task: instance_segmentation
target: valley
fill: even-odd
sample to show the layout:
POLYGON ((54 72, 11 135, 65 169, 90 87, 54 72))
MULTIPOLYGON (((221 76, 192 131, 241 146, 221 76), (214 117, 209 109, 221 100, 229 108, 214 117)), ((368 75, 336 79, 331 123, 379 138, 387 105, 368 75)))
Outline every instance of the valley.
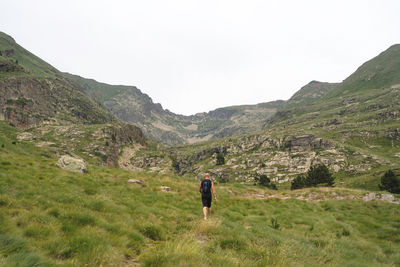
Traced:
POLYGON ((361 66, 339 84, 313 81, 299 89, 288 101, 280 100, 252 105, 231 106, 189 116, 175 114, 163 108, 134 86, 110 85, 59 71, 19 45, 8 34, 0 34, 0 266, 322 266, 400 266, 399 194, 383 191, 380 185, 382 176, 390 169, 400 178, 400 45, 394 45, 361 66), (334 178, 334 187, 322 186, 290 190, 292 180, 320 163, 326 166, 334 178), (208 221, 203 221, 198 184, 206 173, 210 173, 216 187, 219 202, 213 203, 213 215, 208 221), (259 177, 268 177, 277 190, 257 184, 259 177))

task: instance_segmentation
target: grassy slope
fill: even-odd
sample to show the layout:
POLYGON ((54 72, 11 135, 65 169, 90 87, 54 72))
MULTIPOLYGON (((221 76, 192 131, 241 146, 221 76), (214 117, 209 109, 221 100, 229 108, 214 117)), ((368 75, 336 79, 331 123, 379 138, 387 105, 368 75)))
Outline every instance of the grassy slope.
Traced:
POLYGON ((27 70, 29 74, 40 77, 55 78, 59 71, 52 66, 33 54, 28 51, 16 43, 14 39, 2 32, 0 32, 0 51, 12 49, 15 51, 10 57, 15 60, 18 60, 18 64, 22 66, 27 70))
MULTIPOLYGON (((0 149, 0 265, 9 266, 57 265, 68 266, 122 266, 139 262, 145 266, 316 266, 322 265, 391 266, 400 264, 400 213, 397 205, 373 201, 367 203, 355 200, 308 202, 291 199, 268 199, 256 200, 248 196, 256 193, 269 194, 274 192, 257 187, 239 184, 217 185, 218 202, 214 207, 215 214, 210 221, 202 221, 197 181, 168 175, 154 175, 146 173, 138 173, 90 165, 88 174, 80 174, 63 171, 55 166, 56 159, 50 157, 48 152, 26 143, 12 144, 17 133, 14 129, 0 123, 0 143, 6 146, 0 149), (127 180, 133 178, 145 180, 145 185, 127 185, 127 180), (280 225, 278 230, 271 228, 271 218, 277 218, 280 225), (170 186, 173 192, 165 193, 159 189, 161 185, 170 186)), ((351 190, 335 189, 339 194, 349 191, 353 194, 360 194, 351 190)), ((292 194, 283 190, 282 194, 292 194)), ((315 194, 319 190, 311 190, 315 194)))
POLYGON ((342 84, 335 90, 328 94, 329 97, 336 97, 351 93, 373 89, 380 89, 380 88, 400 83, 400 78, 399 74, 400 70, 400 43, 392 46, 374 58, 366 62, 357 69, 354 73, 344 80, 342 84))

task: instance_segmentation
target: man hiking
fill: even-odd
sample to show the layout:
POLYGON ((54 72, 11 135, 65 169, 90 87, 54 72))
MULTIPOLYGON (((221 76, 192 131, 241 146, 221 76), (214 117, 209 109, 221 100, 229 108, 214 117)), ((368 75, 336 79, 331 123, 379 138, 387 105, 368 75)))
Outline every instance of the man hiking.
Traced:
POLYGON ((199 192, 200 192, 202 196, 203 210, 204 218, 206 221, 207 217, 207 207, 208 209, 210 217, 211 215, 211 210, 212 194, 214 197, 215 201, 217 201, 214 185, 210 178, 209 174, 207 173, 204 180, 202 180, 199 188, 199 192))

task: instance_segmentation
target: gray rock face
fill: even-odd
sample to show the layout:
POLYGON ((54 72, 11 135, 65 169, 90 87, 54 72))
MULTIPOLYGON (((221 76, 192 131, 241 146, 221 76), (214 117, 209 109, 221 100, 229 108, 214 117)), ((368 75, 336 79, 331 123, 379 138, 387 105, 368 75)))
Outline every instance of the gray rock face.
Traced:
POLYGON ((329 148, 330 146, 326 141, 321 138, 318 138, 312 135, 303 135, 299 136, 292 136, 287 139, 285 145, 290 151, 302 151, 315 149, 320 148, 329 148))
POLYGON ((75 158, 68 155, 65 155, 61 157, 60 158, 56 164, 59 167, 66 170, 71 171, 82 173, 86 173, 87 171, 86 165, 83 159, 75 158))

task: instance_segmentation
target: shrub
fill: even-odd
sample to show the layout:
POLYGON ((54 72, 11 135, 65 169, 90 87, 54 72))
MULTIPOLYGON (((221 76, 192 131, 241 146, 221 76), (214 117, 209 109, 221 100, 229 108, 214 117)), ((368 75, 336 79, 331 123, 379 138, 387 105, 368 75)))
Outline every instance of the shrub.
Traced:
POLYGON ((293 180, 291 182, 291 190, 300 189, 305 187, 306 186, 305 182, 305 178, 304 175, 297 175, 297 177, 293 180))
POLYGON ((379 184, 379 188, 382 190, 384 190, 393 193, 400 193, 400 181, 392 170, 388 170, 382 177, 381 180, 381 184, 379 184))
POLYGON ((256 176, 254 177, 256 184, 267 187, 274 190, 277 190, 277 188, 276 184, 272 183, 271 182, 267 175, 263 174, 264 175, 256 176))
POLYGON ((278 190, 278 189, 275 183, 270 183, 269 186, 269 188, 274 190, 278 190))
POLYGON ((344 236, 349 236, 350 235, 350 231, 346 229, 343 229, 342 234, 344 236))
POLYGON ((280 228, 280 224, 278 223, 278 219, 276 218, 271 218, 271 227, 274 229, 278 230, 280 228))
POLYGON ((216 165, 224 165, 225 163, 225 159, 222 153, 218 153, 216 159, 216 165))
POLYGON ((305 181, 305 184, 310 187, 315 186, 319 184, 327 184, 328 186, 332 186, 334 182, 334 178, 327 167, 323 164, 320 164, 315 166, 311 166, 307 173, 305 181))
POLYGON ((229 182, 229 178, 226 176, 220 176, 222 177, 218 177, 217 181, 220 183, 225 183, 229 182))
POLYGON ((268 186, 270 182, 270 179, 266 176, 268 175, 260 175, 259 178, 259 184, 263 186, 268 186))
POLYGON ((299 189, 307 187, 311 187, 316 186, 321 184, 325 184, 328 186, 333 186, 334 182, 334 178, 327 167, 323 164, 320 164, 315 166, 311 166, 306 175, 306 176, 302 175, 298 175, 291 183, 291 190, 299 189))

